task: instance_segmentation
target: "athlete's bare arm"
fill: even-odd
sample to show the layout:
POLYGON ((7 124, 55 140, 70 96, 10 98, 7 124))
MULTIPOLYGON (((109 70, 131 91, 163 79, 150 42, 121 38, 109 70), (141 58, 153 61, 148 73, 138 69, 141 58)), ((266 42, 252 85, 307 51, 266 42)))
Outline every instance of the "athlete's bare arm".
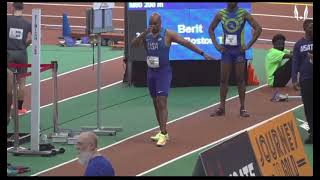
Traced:
POLYGON ((244 18, 248 21, 254 30, 253 38, 251 40, 247 45, 245 49, 247 50, 247 49, 251 48, 251 47, 256 41, 260 35, 262 31, 262 29, 260 25, 258 23, 252 16, 251 14, 247 12, 248 13, 246 13, 244 18))
POLYGON ((28 32, 26 42, 26 46, 28 47, 32 42, 32 33, 30 32, 28 32))
POLYGON ((195 45, 189 41, 185 39, 178 35, 178 33, 168 30, 167 31, 167 35, 169 38, 169 44, 171 44, 171 42, 175 42, 195 52, 205 57, 205 59, 209 60, 213 59, 213 58, 209 56, 201 50, 195 45))
POLYGON ((218 51, 222 52, 224 51, 224 47, 218 44, 217 40, 216 42, 216 37, 214 31, 218 25, 222 18, 221 17, 220 13, 217 13, 215 17, 211 23, 209 27, 209 34, 212 41, 215 47, 218 51))
POLYGON ((131 43, 131 47, 139 47, 143 45, 144 45, 145 49, 146 48, 146 44, 145 39, 146 35, 151 31, 152 27, 153 26, 149 26, 148 29, 147 29, 137 37, 133 39, 131 43))

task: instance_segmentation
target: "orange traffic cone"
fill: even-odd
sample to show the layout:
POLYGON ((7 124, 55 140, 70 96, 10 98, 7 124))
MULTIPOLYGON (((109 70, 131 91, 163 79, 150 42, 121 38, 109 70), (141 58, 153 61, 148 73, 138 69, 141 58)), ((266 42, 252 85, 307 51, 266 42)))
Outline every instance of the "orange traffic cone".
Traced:
POLYGON ((249 63, 248 67, 247 71, 248 69, 248 82, 247 80, 248 85, 259 85, 259 83, 260 83, 258 78, 256 74, 255 75, 255 71, 252 64, 250 63, 249 63))

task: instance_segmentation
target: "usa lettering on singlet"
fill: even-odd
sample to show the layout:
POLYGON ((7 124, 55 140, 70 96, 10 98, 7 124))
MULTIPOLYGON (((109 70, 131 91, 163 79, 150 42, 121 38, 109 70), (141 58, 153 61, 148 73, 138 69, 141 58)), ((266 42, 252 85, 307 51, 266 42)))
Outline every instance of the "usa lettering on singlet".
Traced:
POLYGON ((147 59, 146 59, 148 67, 151 68, 160 68, 169 66, 169 52, 170 46, 167 47, 165 44, 165 39, 166 29, 162 28, 161 29, 159 35, 155 37, 153 37, 152 33, 150 33, 146 36, 147 54, 147 59))

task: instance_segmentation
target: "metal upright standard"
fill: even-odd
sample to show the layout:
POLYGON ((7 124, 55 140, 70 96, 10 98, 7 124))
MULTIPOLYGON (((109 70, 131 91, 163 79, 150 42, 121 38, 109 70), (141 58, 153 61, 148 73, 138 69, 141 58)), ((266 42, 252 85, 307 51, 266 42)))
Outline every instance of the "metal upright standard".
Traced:
POLYGON ((32 9, 32 51, 33 55, 32 72, 32 95, 31 128, 31 148, 27 149, 19 146, 19 120, 17 106, 17 79, 18 74, 14 71, 13 82, 13 93, 14 115, 14 126, 15 131, 14 140, 14 148, 7 150, 7 151, 16 155, 27 155, 48 156, 57 154, 52 150, 41 151, 40 146, 40 86, 40 62, 41 44, 40 39, 41 41, 41 9, 32 9))
POLYGON ((108 6, 104 5, 104 6, 98 5, 101 3, 97 3, 93 6, 99 8, 95 10, 93 9, 89 9, 86 14, 87 16, 86 22, 87 24, 87 33, 93 37, 95 37, 91 35, 95 35, 97 42, 97 76, 96 74, 97 80, 96 79, 97 89, 97 126, 93 127, 81 127, 81 130, 63 129, 59 128, 58 106, 57 83, 57 77, 56 68, 53 72, 54 86, 54 101, 53 99, 54 111, 53 117, 54 125, 54 135, 50 137, 52 137, 52 142, 62 142, 70 144, 76 143, 76 136, 82 132, 87 131, 92 131, 99 135, 108 135, 112 136, 117 134, 115 133, 123 129, 120 127, 101 127, 101 117, 100 113, 101 107, 101 102, 100 104, 101 98, 100 94, 101 88, 101 75, 100 71, 101 67, 101 33, 106 32, 110 32, 113 30, 112 23, 112 10, 110 7, 114 7, 114 3, 108 4, 108 6), (107 9, 101 9, 101 7, 105 7, 107 9))
POLYGON ((117 134, 115 133, 122 130, 122 128, 120 127, 102 127, 101 124, 100 108, 101 104, 100 102, 101 100, 100 94, 101 86, 101 76, 100 72, 101 62, 101 33, 98 33, 97 36, 98 51, 97 52, 97 126, 95 127, 82 127, 82 130, 91 131, 95 132, 98 135, 110 135, 112 136, 117 134))
POLYGON ((51 134, 48 136, 51 140, 52 142, 56 143, 60 143, 75 144, 76 142, 77 135, 78 135, 82 132, 81 130, 77 130, 60 128, 59 126, 59 122, 58 103, 58 76, 57 78, 58 65, 57 61, 51 61, 51 63, 53 66, 52 72, 53 86, 53 134, 51 134))
POLYGON ((114 7, 114 3, 94 3, 94 8, 89 9, 87 12, 87 33, 90 34, 96 34, 97 36, 97 43, 98 47, 97 52, 97 104, 97 126, 95 127, 82 127, 82 130, 92 131, 94 132, 98 135, 116 135, 116 132, 120 131, 123 129, 120 127, 102 127, 101 124, 101 114, 100 116, 101 105, 100 101, 101 101, 100 93, 101 87, 101 75, 100 71, 101 67, 101 33, 110 32, 114 31, 113 30, 112 19, 112 8, 114 7))
POLYGON ((44 156, 48 156, 55 155, 55 152, 51 151, 53 150, 40 151, 39 148, 40 144, 37 144, 38 149, 28 149, 21 146, 19 146, 19 120, 17 102, 17 76, 18 76, 17 72, 14 72, 13 75, 13 110, 14 130, 14 145, 13 147, 8 149, 7 152, 11 153, 16 156, 21 155, 29 155, 44 156))

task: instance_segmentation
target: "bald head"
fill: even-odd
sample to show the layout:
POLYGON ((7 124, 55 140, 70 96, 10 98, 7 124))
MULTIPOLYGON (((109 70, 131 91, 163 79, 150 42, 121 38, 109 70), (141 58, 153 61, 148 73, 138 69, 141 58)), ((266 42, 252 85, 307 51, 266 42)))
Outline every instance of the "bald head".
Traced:
POLYGON ((149 22, 149 26, 152 26, 152 33, 155 34, 159 32, 161 28, 161 17, 159 13, 153 13, 150 18, 149 22))
POLYGON ((153 13, 150 18, 151 21, 154 21, 161 22, 161 15, 158 13, 153 13))
POLYGON ((97 143, 98 145, 97 139, 98 139, 95 133, 91 132, 83 132, 79 135, 78 140, 78 142, 84 145, 86 145, 90 146, 94 149, 98 148, 97 147, 97 143))
POLYGON ((75 146, 78 151, 79 155, 78 154, 79 161, 81 164, 87 166, 90 159, 100 154, 97 151, 97 136, 92 132, 83 132, 78 136, 76 145, 75 146))

